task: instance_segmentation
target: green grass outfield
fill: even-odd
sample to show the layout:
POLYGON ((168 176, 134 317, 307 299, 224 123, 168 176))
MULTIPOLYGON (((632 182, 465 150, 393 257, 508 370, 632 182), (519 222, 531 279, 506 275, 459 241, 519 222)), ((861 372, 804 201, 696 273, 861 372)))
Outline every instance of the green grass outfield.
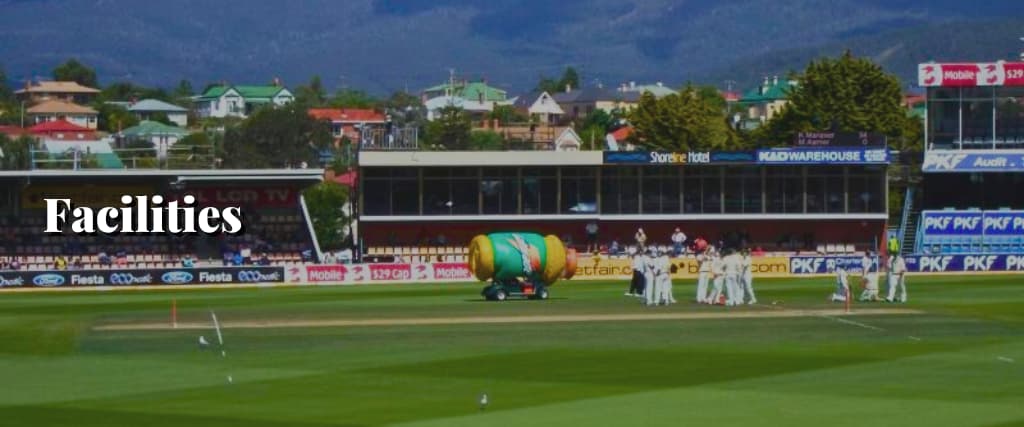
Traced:
MULTIPOLYGON (((301 327, 297 323, 350 320, 493 317, 667 313, 753 313, 838 308, 824 302, 832 287, 830 278, 761 280, 756 285, 763 306, 730 309, 682 304, 648 310, 623 294, 625 283, 579 282, 556 285, 549 301, 482 302, 476 284, 131 291, 0 293, 0 426, 258 426, 291 427, 398 424, 430 426, 646 426, 782 426, 1024 426, 1024 276, 917 276, 909 279, 911 303, 898 306, 919 314, 734 318, 528 323, 301 327), (187 325, 208 325, 211 308, 224 323, 226 357, 196 345, 199 334, 215 342, 215 331, 183 329, 187 325), (177 301, 182 328, 162 330, 103 330, 97 326, 158 325, 168 323, 172 298, 177 301), (293 327, 239 328, 263 323, 291 322, 293 327), (481 413, 476 402, 487 391, 492 403, 481 413)), ((694 284, 676 283, 676 298, 688 301, 694 284)), ((855 304, 854 311, 897 306, 855 304)))

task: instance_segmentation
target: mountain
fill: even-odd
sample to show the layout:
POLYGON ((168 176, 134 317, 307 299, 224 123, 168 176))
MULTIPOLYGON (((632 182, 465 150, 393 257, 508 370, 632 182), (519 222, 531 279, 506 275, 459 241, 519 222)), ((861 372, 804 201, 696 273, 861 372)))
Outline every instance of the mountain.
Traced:
POLYGON ((447 79, 449 67, 465 78, 483 78, 516 92, 531 89, 540 75, 555 76, 568 64, 579 68, 586 83, 613 85, 628 81, 662 81, 674 85, 689 81, 717 83, 733 79, 745 88, 764 76, 802 68, 808 60, 822 54, 835 54, 849 48, 858 54, 872 57, 907 79, 913 76, 915 63, 922 60, 990 60, 1006 58, 1024 47, 1024 9, 1018 0, 967 2, 947 0, 605 0, 347 0, 343 2, 328 0, 168 0, 150 3, 132 0, 0 0, 0 62, 12 80, 49 75, 54 66, 73 56, 96 68, 102 82, 129 81, 168 87, 188 78, 196 88, 215 81, 258 83, 281 77, 290 85, 301 84, 317 73, 328 88, 357 87, 378 93, 407 88, 414 91, 447 79))

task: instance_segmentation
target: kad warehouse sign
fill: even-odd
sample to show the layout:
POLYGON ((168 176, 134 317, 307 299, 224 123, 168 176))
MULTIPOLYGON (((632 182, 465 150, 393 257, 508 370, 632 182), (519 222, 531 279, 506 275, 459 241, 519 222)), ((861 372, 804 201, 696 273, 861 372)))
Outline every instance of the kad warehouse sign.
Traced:
POLYGON ((926 153, 922 168, 923 172, 1019 172, 1024 171, 1024 151, 1016 150, 1004 150, 983 152, 965 151, 930 151, 926 153))
POLYGON ((757 151, 757 163, 762 164, 885 164, 889 162, 889 151, 884 148, 871 149, 865 148, 854 149, 846 148, 777 148, 757 151))

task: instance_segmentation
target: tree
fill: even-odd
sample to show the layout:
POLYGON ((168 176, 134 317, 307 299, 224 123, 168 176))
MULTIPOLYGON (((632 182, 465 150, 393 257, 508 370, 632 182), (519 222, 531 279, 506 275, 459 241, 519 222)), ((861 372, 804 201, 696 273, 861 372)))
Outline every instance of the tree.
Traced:
POLYGON ((439 110, 439 117, 427 125, 425 138, 428 144, 437 148, 452 150, 459 150, 466 149, 469 145, 470 141, 471 123, 469 118, 464 112, 462 108, 451 106, 446 106, 439 110))
POLYGON ((323 105, 326 101, 327 96, 320 77, 321 76, 317 75, 311 78, 310 82, 306 85, 299 86, 296 90, 296 102, 308 107, 318 107, 323 105))
POLYGON ((330 106, 338 108, 359 108, 368 109, 375 108, 380 102, 362 90, 348 89, 342 89, 336 93, 334 97, 329 102, 330 106))
POLYGON ((172 93, 172 95, 175 99, 179 101, 190 98, 193 94, 193 89, 192 85, 190 81, 186 79, 182 79, 175 88, 172 93))
POLYGON ((80 62, 76 59, 72 58, 57 67, 53 71, 53 78, 58 81, 74 81, 84 86, 93 87, 98 87, 98 82, 96 72, 91 68, 80 62))
POLYGON ((26 170, 30 168, 31 158, 30 150, 34 147, 34 139, 27 136, 22 136, 16 139, 10 139, 6 134, 0 134, 0 165, 0 169, 7 170, 26 170))
POLYGON ((559 82, 559 88, 555 91, 563 90, 567 87, 577 88, 581 87, 580 84, 580 77, 577 71, 572 67, 567 67, 563 74, 562 78, 559 82))
POLYGON ((99 103, 95 106, 98 112, 98 128, 103 131, 114 133, 119 132, 129 127, 136 126, 139 122, 138 118, 133 114, 124 108, 117 105, 104 103, 99 103))
POLYGON ((156 99, 166 101, 171 101, 171 98, 165 90, 160 88, 153 88, 142 86, 129 82, 116 82, 103 88, 98 98, 99 102, 108 101, 124 101, 148 99, 156 99))
POLYGON ((561 92, 565 90, 567 87, 575 89, 580 88, 580 78, 579 74, 574 67, 567 67, 563 73, 562 77, 558 80, 542 76, 541 77, 536 89, 538 91, 545 91, 549 93, 561 92))
POLYGON ((412 126, 420 129, 426 121, 426 111, 424 105, 419 97, 405 92, 398 91, 393 93, 390 97, 383 102, 384 109, 391 115, 392 122, 394 126, 399 127, 412 126))
POLYGON ((723 149, 733 148, 738 145, 738 139, 726 122, 724 112, 715 100, 701 95, 701 91, 689 84, 678 93, 658 99, 648 92, 643 93, 636 108, 627 114, 629 121, 635 130, 630 137, 631 142, 651 150, 687 151, 723 149))
POLYGON ((500 120, 498 122, 502 124, 515 123, 522 123, 530 121, 530 117, 522 113, 512 106, 510 105, 496 105, 493 109, 488 118, 500 120))
POLYGON ((502 149, 505 144, 503 137, 498 133, 492 130, 480 130, 478 131, 472 131, 470 135, 470 149, 478 151, 497 151, 502 149))
POLYGON ((790 144, 799 132, 827 131, 856 132, 878 132, 891 137, 902 135, 907 125, 907 111, 902 105, 902 90, 898 79, 867 59, 855 57, 848 51, 836 59, 826 58, 810 63, 805 71, 796 77, 799 83, 788 95, 789 102, 768 122, 754 133, 755 138, 763 145, 790 144))
POLYGON ((303 195, 318 242, 322 250, 335 250, 344 247, 348 229, 349 218, 344 209, 349 202, 349 188, 336 182, 325 181, 303 191, 303 195))
POLYGON ((7 76, 2 66, 0 66, 0 103, 4 103, 13 102, 14 98, 14 93, 8 85, 8 81, 7 76))
POLYGON ((328 123, 310 117, 302 106, 292 103, 285 106, 274 108, 268 107, 258 109, 238 127, 227 129, 224 138, 224 163, 225 167, 246 168, 270 168, 297 167, 304 163, 308 165, 316 165, 321 151, 331 146, 333 140, 328 123))

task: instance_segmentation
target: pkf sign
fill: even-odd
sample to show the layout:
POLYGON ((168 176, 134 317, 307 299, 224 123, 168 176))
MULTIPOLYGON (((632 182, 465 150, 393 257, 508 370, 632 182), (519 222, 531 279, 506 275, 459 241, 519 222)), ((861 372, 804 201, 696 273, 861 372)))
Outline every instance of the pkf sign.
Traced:
POLYGON ((918 75, 918 84, 922 87, 964 87, 987 86, 1024 86, 1024 62, 1008 62, 1000 61, 991 63, 933 63, 919 64, 918 75))

